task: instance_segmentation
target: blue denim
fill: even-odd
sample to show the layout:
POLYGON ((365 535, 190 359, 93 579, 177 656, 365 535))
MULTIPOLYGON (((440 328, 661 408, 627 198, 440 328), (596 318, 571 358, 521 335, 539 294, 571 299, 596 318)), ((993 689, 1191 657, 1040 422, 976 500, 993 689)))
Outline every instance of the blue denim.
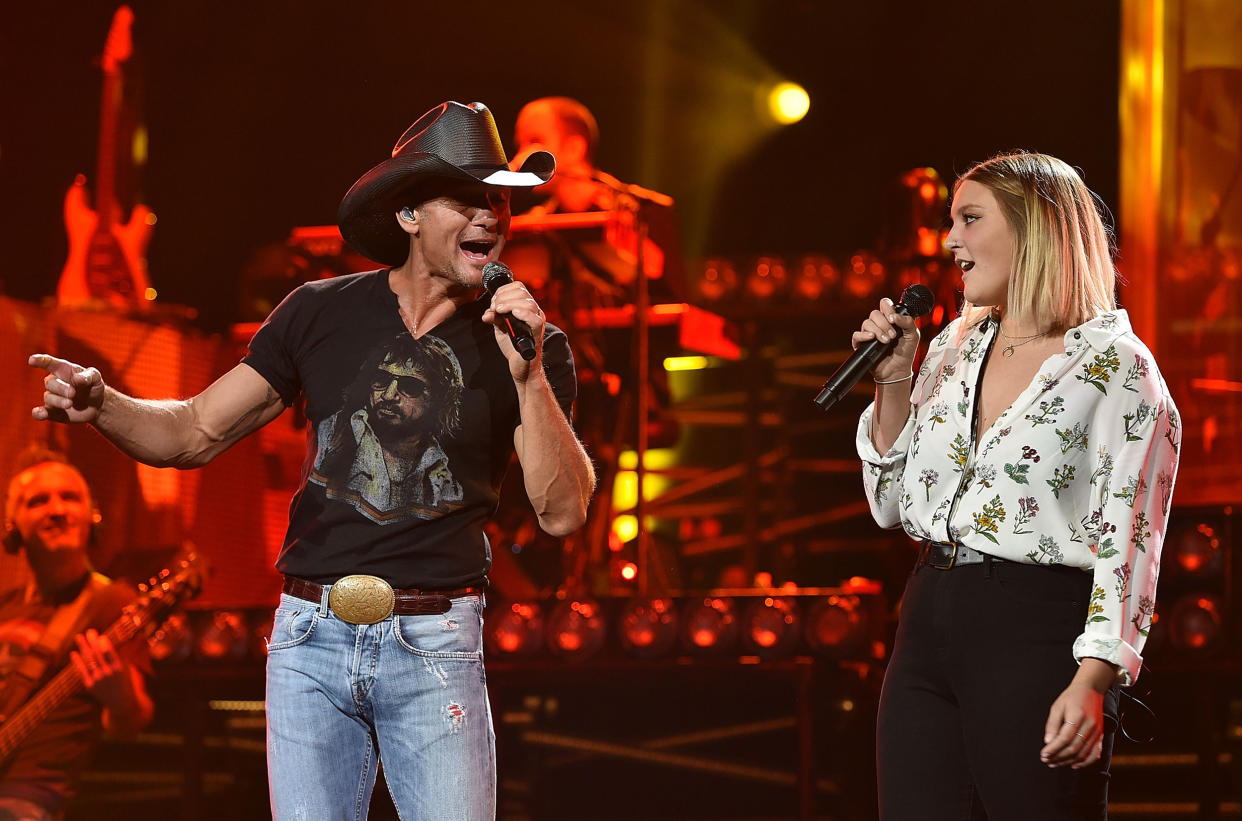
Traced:
POLYGON ((402 820, 489 821, 495 817, 496 789, 494 732, 486 688, 482 649, 482 602, 475 595, 456 598, 447 614, 394 616, 371 626, 343 622, 326 607, 327 590, 320 605, 283 594, 274 619, 267 661, 267 753, 272 814, 275 821, 357 821, 366 817, 380 759, 392 799, 402 820))

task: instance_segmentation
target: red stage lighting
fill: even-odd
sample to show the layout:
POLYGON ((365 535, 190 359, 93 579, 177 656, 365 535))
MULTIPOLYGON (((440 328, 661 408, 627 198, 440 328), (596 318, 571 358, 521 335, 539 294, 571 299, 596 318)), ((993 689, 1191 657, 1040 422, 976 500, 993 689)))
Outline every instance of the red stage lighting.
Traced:
POLYGON ((240 659, 247 655, 249 639, 243 614, 236 611, 221 610, 213 612, 198 633, 196 647, 199 657, 207 659, 240 659))
POLYGON ((776 257, 759 257, 756 262, 746 281, 746 288, 750 295, 760 300, 769 300, 784 293, 786 286, 787 274, 784 261, 776 257))
POLYGON ((841 596, 833 595, 818 600, 812 605, 807 613, 804 625, 805 638, 809 647, 817 653, 834 657, 856 656, 867 651, 867 615, 861 606, 861 599, 857 596, 841 596))
POLYGON ((547 620, 547 647, 552 653, 565 657, 577 659, 587 659, 601 648, 605 637, 606 629, 600 604, 588 598, 565 600, 556 606, 547 620))
POLYGON ((681 633, 683 645, 687 651, 697 654, 711 654, 726 653, 735 649, 739 625, 735 616, 735 605, 733 599, 712 597, 704 599, 690 599, 685 603, 682 615, 682 628, 681 633))
POLYGON ((183 661, 189 657, 192 651, 192 646, 188 618, 184 612, 174 612, 164 622, 148 639, 149 656, 155 661, 183 661))
POLYGON ((799 260, 796 269, 796 274, 792 281, 791 290, 794 295, 803 301, 816 301, 827 293, 834 296, 841 277, 840 272, 832 260, 825 256, 809 255, 799 260))
POLYGON ((764 656, 778 656, 791 652, 798 643, 798 615, 793 599, 768 596, 754 599, 746 605, 743 618, 742 643, 744 650, 764 656))
POLYGON ((660 656, 668 652, 677 638, 677 616, 674 602, 667 598, 648 599, 637 598, 629 600, 622 610, 619 619, 619 636, 622 646, 633 655, 645 658, 660 656))
POLYGON ((1167 620, 1168 639, 1173 646, 1184 651, 1200 651, 1213 647, 1222 633, 1221 602, 1218 597, 1210 595, 1192 595, 1180 597, 1174 604, 1167 620))
POLYGON ((699 280, 696 284, 700 296, 707 302, 716 302, 735 296, 738 288, 738 277, 733 263, 728 259, 705 259, 699 280))
POLYGON ((484 636, 487 649, 498 656, 517 656, 530 653, 538 649, 543 635, 543 620, 539 605, 533 602, 515 602, 489 615, 485 622, 484 636))
POLYGON ((1202 576, 1212 576, 1222 572, 1224 563, 1224 552, 1221 548, 1221 542, 1214 528, 1206 523, 1199 522, 1196 526, 1184 528, 1171 543, 1173 564, 1179 574, 1202 576))

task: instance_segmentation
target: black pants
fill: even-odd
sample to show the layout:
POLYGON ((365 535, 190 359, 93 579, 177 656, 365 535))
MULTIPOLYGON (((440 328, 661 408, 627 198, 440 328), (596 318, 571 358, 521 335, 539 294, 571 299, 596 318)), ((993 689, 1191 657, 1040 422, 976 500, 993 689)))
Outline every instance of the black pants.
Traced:
POLYGON ((1085 769, 1049 768, 1038 759, 1049 709, 1078 669, 1071 652, 1073 640, 1083 631, 1092 581, 1090 574, 1073 568, 1045 567, 998 561, 940 570, 925 566, 911 575, 903 601, 893 654, 885 677, 878 715, 877 744, 880 814, 883 821, 1008 821, 1106 818, 1109 766, 1117 720, 1117 688, 1106 695, 1102 759, 1085 769))

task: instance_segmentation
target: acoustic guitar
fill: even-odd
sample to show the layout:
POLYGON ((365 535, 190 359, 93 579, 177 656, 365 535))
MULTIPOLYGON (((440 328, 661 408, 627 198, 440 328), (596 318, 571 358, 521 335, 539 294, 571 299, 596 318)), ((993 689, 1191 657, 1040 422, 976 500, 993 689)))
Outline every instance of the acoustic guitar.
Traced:
MULTIPOLYGON (((107 637, 117 649, 139 637, 146 638, 168 617, 181 602, 196 595, 201 588, 203 572, 198 555, 190 550, 139 588, 140 596, 124 609, 121 615, 106 631, 107 637)), ((83 688, 83 682, 76 666, 67 664, 9 717, 0 716, 0 766, 4 763, 53 711, 83 688)))
POLYGON ((59 303, 66 306, 104 305, 127 310, 140 309, 149 304, 149 283, 146 272, 145 253, 155 220, 153 212, 144 205, 136 205, 125 224, 120 223, 120 207, 115 198, 116 149, 119 115, 122 103, 122 66, 132 55, 131 27, 134 14, 127 6, 121 6, 114 14, 101 59, 103 79, 95 190, 95 209, 90 208, 85 176, 79 175, 67 193, 64 205, 64 217, 69 243, 68 257, 59 281, 57 295, 59 303))

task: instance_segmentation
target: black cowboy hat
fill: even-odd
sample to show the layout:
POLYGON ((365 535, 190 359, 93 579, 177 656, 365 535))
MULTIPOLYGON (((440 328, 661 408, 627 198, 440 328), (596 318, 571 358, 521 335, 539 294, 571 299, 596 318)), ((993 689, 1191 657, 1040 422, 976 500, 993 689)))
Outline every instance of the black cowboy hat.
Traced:
POLYGON ((365 173, 347 192, 338 209, 338 225, 345 240, 366 257, 388 265, 400 265, 407 259, 409 245, 408 236, 397 223, 395 213, 401 206, 415 204, 401 201, 401 196, 428 179, 475 180, 486 185, 505 187, 534 187, 547 182, 555 174, 555 158, 546 151, 536 152, 525 160, 517 171, 511 171, 492 115, 485 105, 477 102, 466 105, 450 101, 441 104, 421 116, 398 140, 389 159, 384 160, 365 173))

